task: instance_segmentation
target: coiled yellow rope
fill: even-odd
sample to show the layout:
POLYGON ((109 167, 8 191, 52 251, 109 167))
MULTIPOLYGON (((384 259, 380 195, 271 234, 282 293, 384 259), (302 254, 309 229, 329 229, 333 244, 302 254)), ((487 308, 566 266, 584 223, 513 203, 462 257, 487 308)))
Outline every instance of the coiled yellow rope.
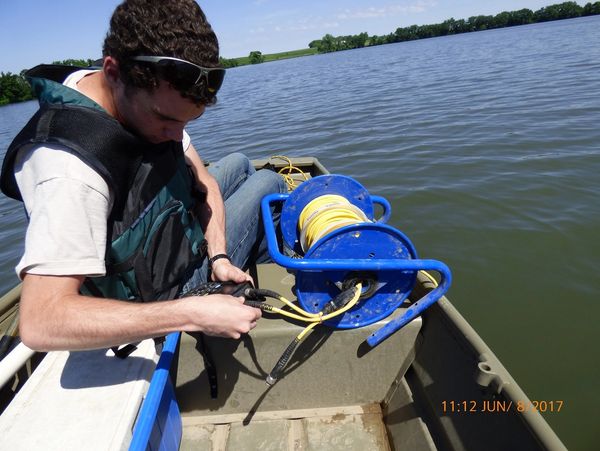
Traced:
POLYGON ((287 166, 285 166, 278 171, 278 172, 283 178, 288 188, 288 191, 293 191, 301 182, 296 181, 291 175, 295 173, 302 175, 306 182, 309 178, 306 173, 299 168, 293 165, 291 160, 289 157, 281 155, 274 155, 268 159, 279 159, 287 162, 287 166))
POLYGON ((344 226, 361 223, 370 222, 362 210, 352 204, 343 196, 328 194, 316 198, 309 202, 302 211, 299 217, 298 226, 300 233, 300 245, 305 253, 317 241, 324 236, 344 226))

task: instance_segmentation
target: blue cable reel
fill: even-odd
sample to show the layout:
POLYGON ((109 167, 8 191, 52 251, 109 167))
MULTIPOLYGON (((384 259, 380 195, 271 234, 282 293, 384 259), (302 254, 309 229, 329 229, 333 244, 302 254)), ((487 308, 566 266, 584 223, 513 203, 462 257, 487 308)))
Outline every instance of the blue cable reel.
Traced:
POLYGON ((350 285, 360 281, 363 287, 359 303, 343 314, 324 323, 330 327, 344 329, 366 326, 385 318, 395 311, 409 295, 415 284, 418 270, 437 271, 442 277, 437 287, 412 305, 400 316, 391 321, 367 338, 369 346, 375 346, 409 322, 438 300, 447 290, 451 282, 450 269, 441 261, 419 259, 413 245, 406 235, 385 223, 391 215, 391 207, 387 200, 378 196, 371 196, 361 184, 349 177, 338 175, 325 175, 313 178, 303 183, 290 194, 271 194, 262 199, 262 213, 270 256, 277 264, 296 271, 296 295, 302 308, 312 314, 322 310, 326 303, 350 285), (347 202, 361 211, 367 221, 343 226, 321 236, 305 252, 304 232, 299 224, 302 212, 309 203, 324 195, 335 195, 343 197, 347 202), (278 244, 271 209, 273 204, 283 202, 280 223, 286 253, 301 258, 293 258, 282 253, 278 244), (379 204, 383 209, 382 218, 374 220, 374 204, 379 204))

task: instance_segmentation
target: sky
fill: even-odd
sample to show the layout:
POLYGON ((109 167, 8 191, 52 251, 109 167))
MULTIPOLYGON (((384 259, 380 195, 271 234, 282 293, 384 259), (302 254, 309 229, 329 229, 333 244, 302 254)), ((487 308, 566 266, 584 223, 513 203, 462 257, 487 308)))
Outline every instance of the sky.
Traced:
MULTIPOLYGON (((218 37, 222 56, 228 58, 246 56, 252 51, 258 50, 265 54, 307 48, 310 42, 327 34, 338 35, 352 35, 364 32, 380 35, 391 33, 399 27, 438 23, 452 17, 456 19, 467 18, 474 15, 494 15, 500 12, 528 8, 534 11, 544 6, 563 2, 561 0, 313 0, 198 0, 218 37)), ((96 59, 101 57, 102 42, 106 34, 110 17, 119 0, 0 0, 0 72, 17 73, 38 64, 67 59, 96 59)), ((583 6, 587 2, 577 2, 583 6)))

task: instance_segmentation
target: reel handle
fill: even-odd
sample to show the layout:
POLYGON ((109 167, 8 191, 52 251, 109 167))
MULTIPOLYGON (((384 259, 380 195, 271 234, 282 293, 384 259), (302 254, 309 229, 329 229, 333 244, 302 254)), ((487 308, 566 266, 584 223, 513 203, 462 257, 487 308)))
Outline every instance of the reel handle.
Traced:
POLYGON ((442 262, 436 261, 439 265, 435 268, 430 268, 437 271, 441 276, 441 282, 437 287, 422 298, 409 307, 403 315, 391 321, 381 328, 369 336, 366 340, 370 347, 374 347, 407 324, 422 313, 425 310, 440 299, 447 291, 451 283, 452 276, 448 267, 442 262))
POLYGON ((391 215, 391 206, 389 202, 384 197, 373 195, 370 196, 372 203, 382 205, 383 209, 382 217, 375 221, 377 223, 387 223, 391 215))

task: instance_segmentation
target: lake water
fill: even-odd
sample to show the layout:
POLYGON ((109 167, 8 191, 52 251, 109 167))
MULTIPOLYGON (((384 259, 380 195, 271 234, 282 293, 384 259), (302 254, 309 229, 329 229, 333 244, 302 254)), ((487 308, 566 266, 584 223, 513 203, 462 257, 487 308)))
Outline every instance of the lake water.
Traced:
MULTIPOLYGON (((331 171, 354 177, 374 194, 385 196, 393 206, 391 223, 411 237, 421 257, 443 260, 452 268, 454 279, 448 297, 487 342, 532 400, 564 400, 562 411, 544 416, 570 449, 597 449, 600 394, 598 353, 600 305, 600 81, 600 16, 373 47, 230 69, 218 103, 188 128, 194 143, 204 159, 212 162, 231 151, 241 151, 255 159, 277 154, 317 156, 331 171)), ((18 282, 13 269, 20 255, 25 224, 20 204, 0 197, 0 254, 2 265, 0 287, 4 291, 18 282)), ((3 150, 36 108, 35 102, 0 108, 0 146, 3 150)))

